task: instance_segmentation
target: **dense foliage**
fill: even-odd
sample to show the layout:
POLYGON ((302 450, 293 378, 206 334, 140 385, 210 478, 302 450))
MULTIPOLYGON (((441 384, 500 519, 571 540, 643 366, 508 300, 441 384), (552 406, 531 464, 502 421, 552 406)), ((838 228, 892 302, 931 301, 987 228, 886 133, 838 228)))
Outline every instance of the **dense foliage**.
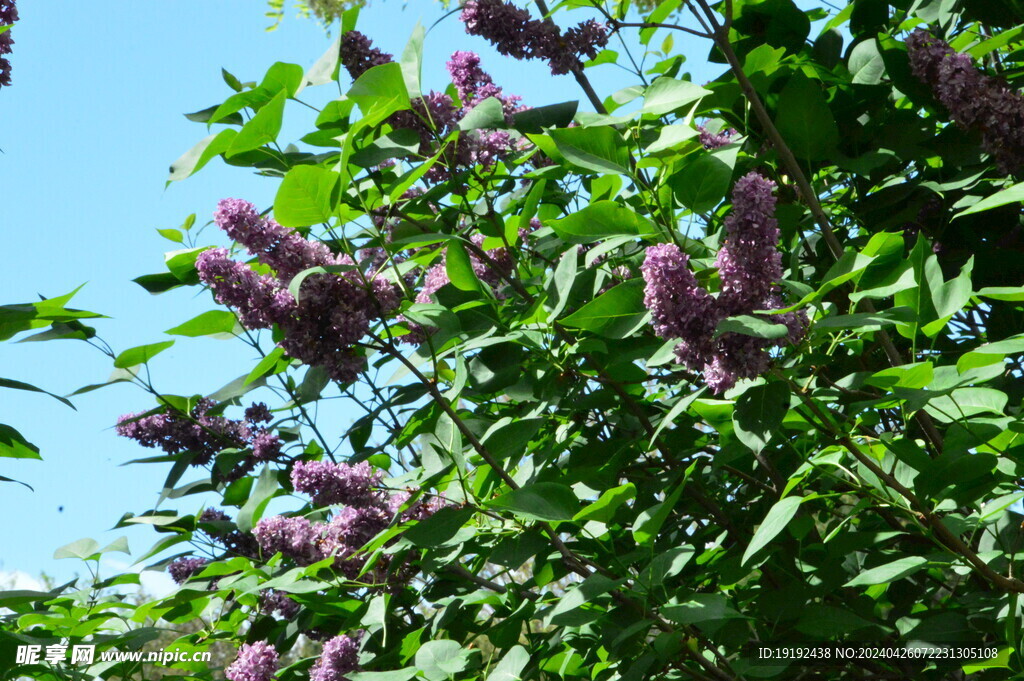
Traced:
MULTIPOLYGON (((449 16, 511 59, 543 60, 584 99, 530 107, 494 82, 475 53, 454 51, 445 92, 422 92, 424 32, 419 26, 397 60, 356 29, 357 11, 345 11, 337 40, 311 70, 277 62, 257 84, 224 75, 233 94, 190 118, 215 129, 172 165, 171 181, 185 180, 215 158, 280 180, 273 207, 228 197, 211 212, 216 230, 164 230, 182 248, 166 254, 167 271, 136 280, 155 295, 177 287, 206 287, 219 306, 167 332, 180 337, 228 334, 255 358, 251 372, 221 389, 191 396, 162 394, 154 359, 173 339, 112 353, 116 381, 136 382, 156 400, 118 421, 118 433, 158 452, 144 461, 170 470, 158 510, 125 514, 120 524, 150 524, 162 537, 145 556, 181 585, 172 595, 135 606, 118 592, 131 573, 40 592, 1 593, 0 660, 13 659, 14 646, 65 640, 130 651, 179 626, 181 651, 230 644, 238 654, 224 671, 196 661, 171 665, 192 679, 325 681, 812 678, 805 664, 758 665, 749 646, 864 642, 878 646, 980 644, 995 652, 988 661, 857 659, 823 669, 821 679, 1007 679, 1023 672, 1019 567, 1024 380, 1024 230, 1021 223, 1024 96, 1016 89, 1024 64, 1024 8, 1012 0, 856 0, 838 11, 800 10, 792 0, 667 0, 639 18, 627 3, 518 6, 497 0, 471 0, 449 16), (278 142, 284 116, 307 116, 303 90, 325 86, 339 89, 297 144, 278 142), (612 61, 633 72, 636 85, 601 96, 586 73, 612 61), (690 83, 671 37, 723 68, 711 83, 690 83), (351 424, 327 416, 338 397, 362 414, 351 424), (654 53, 662 60, 640 72, 629 45, 654 53), (314 654, 290 654, 308 639, 323 644, 314 654)), ((42 662, 13 667, 2 678, 134 678, 142 665, 55 666, 42 662)), ((106 548, 84 539, 57 552, 97 567, 106 548)))

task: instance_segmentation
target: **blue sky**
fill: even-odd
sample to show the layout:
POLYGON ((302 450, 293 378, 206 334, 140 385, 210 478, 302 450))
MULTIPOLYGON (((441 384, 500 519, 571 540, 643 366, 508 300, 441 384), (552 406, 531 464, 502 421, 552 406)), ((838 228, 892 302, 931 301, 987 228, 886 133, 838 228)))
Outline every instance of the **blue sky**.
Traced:
MULTIPOLYGON (((164 189, 168 165, 206 134, 204 126, 187 121, 181 114, 219 103, 231 93, 219 75, 222 66, 244 81, 257 81, 275 60, 311 66, 332 42, 317 23, 288 15, 278 30, 268 33, 261 0, 160 0, 107 2, 100 5, 66 0, 20 3, 21 20, 14 29, 13 86, 0 90, 0 229, 3 236, 2 304, 60 295, 86 283, 73 305, 111 316, 96 323, 102 337, 117 350, 164 339, 163 331, 215 306, 209 296, 189 288, 154 297, 130 281, 136 276, 163 270, 163 252, 177 248, 154 231, 179 225, 192 212, 205 223, 221 197, 241 197, 265 207, 271 203, 277 183, 215 160, 195 177, 164 189)), ((36 491, 8 483, 0 488, 0 570, 70 577, 78 566, 50 559, 55 548, 87 535, 104 542, 126 533, 137 556, 157 538, 149 529, 108 532, 124 511, 143 512, 154 504, 167 470, 162 466, 118 465, 153 453, 115 436, 111 427, 121 413, 151 408, 150 396, 131 386, 119 385, 76 398, 77 412, 43 396, 0 389, 0 421, 14 425, 43 450, 44 462, 0 459, 0 474, 30 483, 36 491)), ((424 83, 439 90, 447 83, 444 62, 455 48, 479 51, 496 82, 534 106, 583 97, 571 76, 551 77, 545 64, 516 62, 496 55, 481 39, 466 35, 456 16, 449 16, 426 37, 424 83)), ((0 343, 0 376, 30 382, 59 394, 105 380, 111 370, 108 359, 82 342, 0 343)), ((152 363, 154 385, 167 394, 208 393, 251 369, 255 358, 240 342, 184 338, 152 363)), ((400 53, 417 19, 429 26, 446 13, 438 2, 387 0, 364 10, 358 26, 388 52, 400 53)), ((632 76, 609 64, 591 71, 597 90, 605 95, 632 82, 632 76)), ((290 103, 281 139, 298 139, 312 124, 311 113, 290 103)), ((694 64, 703 62, 709 46, 676 36, 676 43, 694 64)), ((305 92, 302 99, 324 102, 335 91, 328 86, 305 92)), ((167 507, 192 513, 201 501, 187 498, 167 507)), ((698 83, 715 75, 714 69, 693 76, 698 83)), ((218 239, 209 229, 204 244, 218 239)))

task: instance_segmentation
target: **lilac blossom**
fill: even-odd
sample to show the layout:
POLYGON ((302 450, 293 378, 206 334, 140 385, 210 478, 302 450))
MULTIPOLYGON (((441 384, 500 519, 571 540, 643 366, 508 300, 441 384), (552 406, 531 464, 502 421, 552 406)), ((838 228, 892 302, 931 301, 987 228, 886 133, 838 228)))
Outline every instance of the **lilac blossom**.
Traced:
MULTIPOLYGON (((642 271, 646 282, 645 305, 651 311, 654 330, 662 338, 681 340, 675 349, 677 361, 694 370, 702 369, 707 383, 716 394, 729 390, 739 379, 753 378, 765 372, 770 366, 769 348, 772 342, 738 333, 725 333, 716 339, 713 334, 719 322, 726 317, 751 314, 756 310, 779 309, 783 304, 776 282, 782 277, 781 255, 777 248, 779 232, 774 213, 776 202, 773 183, 755 172, 738 180, 733 192, 733 211, 726 220, 726 241, 716 259, 722 287, 716 299, 700 286, 688 266, 688 257, 675 245, 665 244, 649 247, 642 271)), ((787 338, 776 341, 775 345, 799 342, 807 328, 806 314, 800 312, 769 316, 775 322, 785 324, 789 331, 787 338)))
POLYGON ((917 29, 906 40, 911 70, 918 79, 930 86, 937 99, 948 109, 954 122, 962 128, 981 131, 982 146, 996 161, 1001 171, 1012 174, 1024 166, 1024 96, 1009 87, 1003 80, 986 75, 974 65, 970 55, 956 52, 949 44, 933 36, 927 30, 917 29))
POLYGON ((194 574, 202 569, 207 565, 208 561, 200 558, 186 557, 182 557, 173 561, 167 566, 167 570, 174 582, 179 585, 185 583, 194 574))
POLYGON ((489 41, 499 53, 519 59, 533 58, 547 60, 553 75, 565 74, 582 67, 581 57, 593 58, 607 43, 609 35, 607 26, 594 20, 587 20, 568 30, 563 34, 553 22, 532 19, 528 11, 502 0, 471 0, 464 5, 460 18, 465 25, 467 34, 482 36, 489 41))
MULTIPOLYGON (((371 323, 392 311, 400 301, 395 286, 383 278, 371 275, 367 281, 349 255, 335 255, 321 242, 307 240, 297 233, 259 215, 252 203, 236 199, 225 199, 218 204, 215 221, 230 236, 243 245, 265 265, 276 271, 276 277, 258 274, 246 265, 232 261, 223 248, 201 253, 196 265, 200 279, 211 287, 217 301, 235 308, 245 328, 266 328, 277 324, 284 333, 279 345, 290 356, 308 365, 325 367, 331 379, 348 382, 354 380, 365 365, 365 359, 353 346, 369 331, 371 323), (298 272, 318 266, 341 266, 352 268, 339 274, 315 274, 303 280, 298 302, 287 290, 286 285, 298 272)), ((261 455, 271 456, 269 443, 261 439, 261 455)))
POLYGON ((314 664, 309 673, 310 681, 346 681, 346 675, 358 669, 358 656, 360 635, 351 636, 336 636, 325 642, 320 658, 314 664))
POLYGON ((268 328, 289 318, 295 305, 295 299, 278 281, 266 275, 259 274, 246 264, 237 262, 230 258, 226 249, 216 248, 200 253, 195 264, 200 280, 212 289, 216 301, 235 310, 243 326, 249 329, 268 328))
POLYGON ((342 35, 340 50, 340 60, 354 81, 372 67, 392 62, 393 56, 373 47, 370 39, 359 31, 351 30, 342 35))
POLYGON ((656 335, 666 339, 677 338, 681 340, 676 352, 680 362, 692 369, 700 369, 710 351, 711 337, 720 318, 715 299, 699 284, 688 265, 689 257, 673 244, 660 244, 648 248, 641 270, 645 281, 644 299, 645 305, 652 314, 652 324, 656 335))
POLYGON ((269 681, 275 677, 279 664, 279 656, 275 648, 264 640, 251 644, 243 644, 235 660, 225 669, 225 677, 231 681, 269 681))
POLYGON ((456 88, 464 109, 468 111, 487 98, 494 97, 502 103, 507 122, 511 123, 512 114, 520 109, 519 104, 521 97, 516 95, 504 95, 502 88, 494 83, 490 75, 481 68, 479 54, 467 51, 455 51, 446 65, 453 83, 456 88))
POLYGON ((774 216, 776 199, 773 193, 775 184, 754 171, 737 181, 733 191, 733 211, 725 220, 726 242, 719 252, 716 262, 722 283, 722 292, 718 300, 728 315, 741 314, 754 309, 764 309, 776 288, 774 284, 782 278, 782 255, 777 246, 779 235, 778 223, 774 216))
POLYGON ((322 461, 300 461, 295 464, 291 474, 291 481, 296 491, 310 495, 315 506, 327 506, 337 504, 364 505, 376 502, 378 495, 374 488, 380 485, 383 475, 374 469, 366 461, 351 465, 343 463, 339 464, 322 461))
POLYGON ((710 132, 705 126, 698 126, 699 136, 700 143, 708 150, 713 150, 730 144, 737 133, 737 131, 731 128, 719 133, 710 132))
POLYGON ((259 611, 269 614, 279 613, 283 619, 291 619, 299 612, 299 604, 294 601, 283 592, 272 589, 261 591, 259 598, 259 611))
POLYGON ((302 565, 308 565, 319 561, 326 557, 320 550, 317 540, 320 528, 304 517, 273 516, 268 518, 261 519, 253 530, 253 534, 265 556, 281 553, 302 565))
POLYGON ((265 403, 254 403, 244 411, 245 418, 250 424, 255 425, 262 423, 268 423, 272 421, 272 416, 270 411, 265 403))
MULTIPOLYGON (((220 451, 227 448, 252 448, 254 458, 260 460, 276 458, 280 453, 282 443, 279 437, 261 428, 252 428, 249 423, 209 414, 215 405, 212 400, 202 399, 197 402, 188 415, 176 411, 166 407, 156 413, 145 416, 138 414, 128 414, 121 417, 115 429, 118 435, 132 439, 145 447, 162 449, 166 453, 174 455, 189 452, 193 455, 191 465, 205 465, 220 451)), ((252 467, 244 462, 234 473, 234 480, 252 467)))

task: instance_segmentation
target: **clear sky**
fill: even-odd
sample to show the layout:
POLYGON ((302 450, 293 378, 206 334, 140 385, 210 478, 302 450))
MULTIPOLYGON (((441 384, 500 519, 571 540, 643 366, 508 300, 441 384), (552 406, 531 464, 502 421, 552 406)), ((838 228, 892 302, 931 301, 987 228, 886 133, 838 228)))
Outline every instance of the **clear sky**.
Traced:
MULTIPOLYGON (((0 89, 0 282, 0 303, 23 302, 62 294, 87 283, 72 305, 111 316, 94 324, 116 351, 166 338, 163 331, 215 306, 209 295, 186 289, 154 297, 130 281, 139 275, 163 271, 163 252, 177 248, 154 230, 177 226, 193 211, 201 224, 209 219, 218 199, 230 196, 249 199, 262 208, 271 203, 277 182, 214 161, 193 178, 164 189, 168 165, 207 133, 204 126, 187 121, 181 114, 219 103, 231 93, 219 75, 222 66, 244 81, 257 81, 275 60, 311 66, 332 42, 317 23, 288 15, 278 30, 267 33, 262 0, 118 0, 96 4, 71 0, 21 1, 21 21, 14 27, 13 86, 0 89)), ((0 486, 0 570, 70 577, 78 566, 50 558, 57 547, 88 535, 106 542, 126 533, 137 556, 158 538, 150 529, 108 531, 125 511, 140 513, 153 506, 167 471, 163 465, 119 465, 155 453, 116 437, 111 427, 121 413, 152 408, 151 398, 136 387, 117 385, 76 398, 76 412, 44 396, 0 389, 0 421, 13 425, 42 449, 44 462, 0 459, 0 474, 30 483, 35 491, 8 482, 0 486)), ((467 36, 453 14, 432 30, 426 39, 424 85, 442 90, 447 81, 443 63, 456 48, 479 51, 495 81, 533 106, 583 97, 571 76, 551 77, 545 64, 516 62, 496 55, 481 39, 467 36)), ((107 358, 80 341, 0 345, 0 376, 26 381, 61 394, 106 379, 112 369, 107 358)), ((154 385, 164 393, 208 393, 248 371, 255 361, 244 345, 230 341, 182 339, 152 363, 154 385)), ((379 0, 363 11, 358 27, 384 49, 399 55, 417 19, 429 27, 447 13, 438 2, 379 0)), ((633 77, 610 64, 590 71, 603 96, 633 82, 633 77)), ((286 111, 282 140, 296 139, 312 126, 311 113, 292 103, 286 111)), ((703 64, 709 45, 674 38, 693 64, 703 64)), ((191 496, 164 506, 189 513, 200 508, 200 499, 191 496)), ((331 96, 330 86, 302 95, 315 102, 331 96)), ((698 83, 715 75, 716 67, 693 75, 698 83)), ((204 244, 219 238, 209 229, 204 244)))

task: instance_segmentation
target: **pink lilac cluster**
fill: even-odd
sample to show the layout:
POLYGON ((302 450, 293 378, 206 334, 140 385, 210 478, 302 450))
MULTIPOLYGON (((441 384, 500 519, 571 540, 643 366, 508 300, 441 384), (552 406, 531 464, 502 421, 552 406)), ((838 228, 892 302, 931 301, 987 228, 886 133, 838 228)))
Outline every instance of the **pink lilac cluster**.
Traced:
POLYGON ((275 677, 279 664, 279 655, 275 648, 264 640, 251 644, 242 644, 236 659, 225 669, 225 677, 231 681, 269 681, 275 677))
POLYGON ((235 309, 243 325, 250 329, 269 328, 275 324, 284 332, 279 346, 290 356, 310 366, 323 366, 333 379, 347 382, 356 379, 366 360, 353 347, 369 331, 371 323, 398 307, 398 291, 390 282, 371 273, 366 281, 350 256, 333 254, 323 243, 307 240, 296 232, 260 215, 251 203, 236 199, 224 199, 218 205, 214 220, 231 238, 242 245, 264 265, 274 270, 275 275, 259 274, 246 264, 232 260, 225 249, 211 249, 200 254, 196 264, 200 279, 211 288, 217 301, 235 309), (301 271, 314 267, 337 265, 354 268, 338 274, 315 274, 303 280, 300 299, 296 301, 287 288, 292 278, 301 271))
POLYGON ((300 606, 283 592, 272 589, 261 591, 259 598, 259 610, 267 615, 280 614, 283 619, 292 619, 298 613, 300 606))
MULTIPOLYGON (((308 565, 333 557, 335 566, 349 577, 356 577, 364 564, 353 555, 389 525, 409 499, 407 492, 389 493, 378 488, 383 475, 372 470, 368 464, 337 464, 325 462, 302 462, 293 469, 292 479, 295 490, 310 495, 315 506, 344 504, 327 522, 315 522, 303 517, 274 516, 260 520, 252 532, 265 556, 280 552, 300 565, 308 565)), ((440 508, 444 500, 437 499, 429 502, 419 502, 401 514, 401 520, 424 519, 440 508)), ((387 560, 380 564, 382 570, 387 568, 387 560)))
POLYGON ((371 40, 359 31, 351 30, 342 35, 340 47, 340 62, 350 74, 351 78, 355 80, 372 67, 392 62, 393 56, 372 46, 371 40))
POLYGON ((225 547, 228 555, 255 558, 258 554, 258 546, 253 537, 236 529, 230 529, 224 525, 231 524, 233 528, 233 523, 228 515, 221 510, 208 508, 203 511, 197 519, 199 523, 210 525, 202 529, 211 539, 225 547))
POLYGON ((737 134, 737 130, 729 129, 719 133, 710 132, 705 126, 699 126, 699 140, 706 150, 711 150, 720 148, 729 144, 733 141, 733 137, 737 134))
MULTIPOLYGON (((456 51, 447 65, 461 100, 461 106, 445 93, 432 92, 411 102, 413 108, 393 114, 388 120, 392 127, 411 129, 420 135, 420 153, 425 156, 434 156, 437 140, 446 138, 457 129, 458 122, 480 102, 489 97, 497 97, 503 104, 507 121, 511 123, 512 114, 527 107, 519 106, 520 96, 505 95, 488 74, 481 69, 479 56, 470 52, 456 51)), ((477 130, 462 133, 456 143, 448 145, 443 160, 428 170, 424 178, 430 182, 440 182, 449 179, 453 170, 480 164, 487 169, 517 149, 516 140, 505 130, 477 130)), ((373 47, 369 38, 356 31, 349 31, 342 38, 341 57, 342 63, 354 79, 371 67, 392 61, 392 56, 373 47)))
MULTIPOLYGON (((739 379, 756 377, 768 369, 770 341, 735 333, 725 333, 715 340, 714 332, 719 322, 726 317, 751 314, 756 311, 782 308, 782 300, 776 282, 782 278, 781 255, 777 248, 779 230, 774 215, 775 208, 774 183, 753 171, 738 181, 733 192, 733 211, 726 220, 727 239, 716 260, 722 288, 717 298, 699 285, 688 264, 689 257, 672 243, 648 247, 642 270, 645 281, 645 304, 652 314, 652 326, 659 337, 680 340, 675 350, 677 361, 691 369, 704 371, 706 381, 716 394, 729 390, 739 379)), ((803 312, 770 315, 772 321, 787 325, 789 336, 773 344, 798 343, 806 332, 807 320, 803 312)))
POLYGON ((375 488, 379 487, 384 475, 364 461, 354 465, 333 463, 324 461, 300 461, 295 464, 291 474, 291 479, 294 489, 298 492, 310 495, 313 503, 318 506, 328 506, 338 504, 360 506, 372 503, 376 500, 375 488))
MULTIPOLYGON (((0 34, 0 86, 11 86, 11 65, 10 60, 3 56, 12 52, 13 40, 11 36, 12 29, 9 29, 0 34)), ((9 26, 13 25, 19 18, 15 0, 0 0, 0 27, 9 26)))
POLYGON ((325 642, 320 658, 316 661, 310 670, 309 675, 310 681, 347 681, 347 674, 355 671, 359 668, 358 661, 359 643, 362 636, 358 633, 351 636, 336 636, 325 642))
POLYGON ((490 75, 480 67, 481 58, 478 54, 468 51, 455 51, 446 66, 463 106, 468 111, 484 100, 492 97, 501 102, 508 123, 512 123, 512 115, 523 109, 520 105, 521 97, 516 95, 505 95, 502 88, 494 83, 490 75))
MULTIPOLYGON (((128 414, 121 417, 116 427, 117 434, 134 440, 145 447, 162 449, 165 453, 174 455, 188 452, 192 454, 191 465, 199 466, 209 463, 217 453, 226 448, 251 449, 254 461, 267 461, 279 457, 283 443, 279 437, 259 425, 250 417, 261 409, 266 409, 266 405, 255 405, 246 411, 246 421, 235 420, 210 414, 216 403, 206 398, 199 400, 187 416, 168 407, 152 415, 128 414)), ((241 464, 240 474, 247 472, 252 466, 252 461, 241 464)))
POLYGON ((607 44, 610 33, 607 26, 594 20, 588 20, 562 33, 557 25, 550 21, 532 19, 529 12, 503 0, 471 0, 464 5, 460 18, 465 25, 467 33, 485 38, 494 46, 499 53, 519 59, 546 59, 553 75, 562 75, 582 67, 582 57, 594 58, 599 50, 607 44))
POLYGON ((980 131, 982 139, 982 146, 996 161, 1002 172, 1014 173, 1024 167, 1024 97, 1000 79, 986 75, 975 66, 970 55, 956 52, 948 43, 933 36, 926 30, 918 29, 911 34, 906 41, 911 70, 918 79, 930 86, 937 99, 948 109, 952 118, 961 128, 980 131))
POLYGON ((175 583, 180 585, 186 582, 191 576, 205 567, 209 563, 205 559, 190 557, 183 557, 175 560, 167 566, 167 571, 175 583))

